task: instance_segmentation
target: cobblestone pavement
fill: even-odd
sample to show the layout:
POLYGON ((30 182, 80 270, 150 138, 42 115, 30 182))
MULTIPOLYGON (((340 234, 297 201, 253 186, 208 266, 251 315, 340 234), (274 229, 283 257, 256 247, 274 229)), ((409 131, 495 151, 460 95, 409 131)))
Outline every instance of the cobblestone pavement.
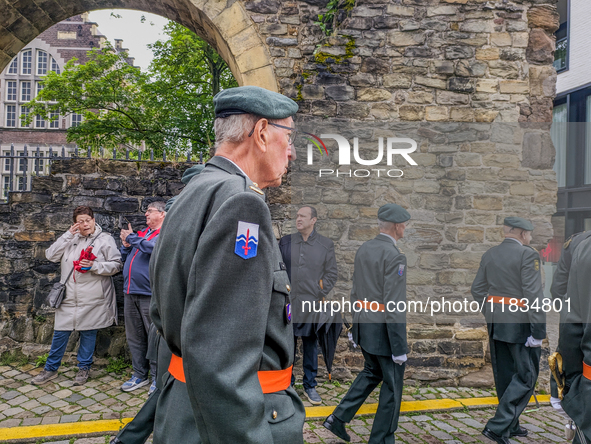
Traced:
MULTIPOLYGON (((101 369, 91 371, 91 378, 85 386, 73 387, 73 380, 77 371, 76 367, 61 367, 58 378, 43 386, 38 387, 30 384, 30 379, 40 371, 31 365, 0 367, 0 428, 110 419, 120 419, 134 416, 147 397, 147 386, 127 394, 119 388, 129 375, 117 375, 101 369)), ((398 442, 409 444, 428 444, 493 443, 483 437, 480 433, 486 421, 495 412, 491 407, 441 413, 417 412, 402 414, 396 436, 398 442)), ((548 406, 544 406, 539 410, 522 414, 522 425, 530 431, 530 437, 517 439, 514 443, 555 443, 564 442, 564 421, 548 406)), ((457 388, 426 388, 405 387, 403 396, 405 401, 451 398, 467 398, 495 396, 495 390, 457 388)), ((306 444, 318 443, 333 444, 342 442, 323 428, 321 419, 306 422, 304 433, 306 444)), ((323 405, 336 405, 349 388, 348 383, 323 382, 316 388, 324 399, 323 405)), ((372 416, 354 418, 348 428, 354 442, 363 443, 367 441, 373 420, 372 416)), ((110 435, 100 437, 59 440, 31 440, 31 444, 44 442, 48 444, 101 444, 109 442, 110 435)), ((303 395, 302 386, 295 384, 307 407, 311 405, 303 395)), ((377 402, 377 390, 368 399, 368 403, 377 402)))
MULTIPOLYGON (((492 416, 494 409, 489 408, 462 412, 436 413, 424 413, 409 415, 401 415, 398 430, 395 435, 397 442, 407 444, 452 444, 471 443, 494 444, 494 442, 482 437, 481 432, 487 419, 492 416)), ((544 406, 538 411, 523 414, 521 418, 521 425, 529 430, 529 437, 512 440, 514 444, 544 444, 567 443, 564 437, 564 421, 548 406, 544 406)), ((344 443, 322 427, 322 421, 307 421, 304 428, 305 444, 323 443, 328 444, 344 443)), ((371 426, 373 422, 373 417, 355 418, 347 428, 353 443, 367 443, 371 426)), ((45 444, 108 444, 110 436, 56 441, 46 441, 45 444)), ((44 441, 30 441, 36 444, 44 441)), ((152 444, 150 439, 147 444, 152 444)))

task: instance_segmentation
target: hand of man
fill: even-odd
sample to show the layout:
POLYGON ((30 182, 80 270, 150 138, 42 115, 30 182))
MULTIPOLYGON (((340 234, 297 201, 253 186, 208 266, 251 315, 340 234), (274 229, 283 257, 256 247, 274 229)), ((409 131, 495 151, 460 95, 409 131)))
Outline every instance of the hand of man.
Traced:
POLYGON ((407 356, 405 353, 404 355, 396 356, 392 355, 392 359, 395 364, 401 365, 405 362, 407 361, 407 356))
POLYGON ((550 402, 555 411, 566 419, 568 420, 572 419, 566 413, 562 407, 560 398, 550 397, 550 402))
POLYGON ((133 234, 133 230, 130 224, 128 224, 128 229, 121 229, 120 234, 120 238, 124 244, 125 247, 129 247, 131 245, 126 242, 127 237, 131 234, 133 234))
POLYGON ((525 344, 526 347, 541 347, 542 345, 543 340, 541 339, 536 339, 532 337, 534 336, 529 336, 525 344))

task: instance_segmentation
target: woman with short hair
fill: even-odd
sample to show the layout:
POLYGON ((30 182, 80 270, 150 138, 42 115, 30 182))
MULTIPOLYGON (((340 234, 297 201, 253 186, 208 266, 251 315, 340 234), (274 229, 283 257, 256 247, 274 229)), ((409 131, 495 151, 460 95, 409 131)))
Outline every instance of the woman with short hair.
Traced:
POLYGON ((97 330, 111 325, 117 321, 117 313, 115 289, 111 277, 122 269, 121 256, 113 237, 108 233, 103 232, 100 226, 96 224, 92 209, 86 206, 78 206, 73 213, 73 225, 52 245, 46 251, 46 258, 53 262, 61 261, 61 282, 66 284, 66 293, 61 305, 55 311, 54 333, 50 352, 43 371, 32 380, 32 384, 43 384, 57 377, 57 372, 65 352, 72 331, 78 331, 80 335, 80 344, 77 357, 79 370, 73 385, 82 385, 87 381, 96 343, 97 330), (81 259, 81 253, 90 247, 94 259, 81 259))

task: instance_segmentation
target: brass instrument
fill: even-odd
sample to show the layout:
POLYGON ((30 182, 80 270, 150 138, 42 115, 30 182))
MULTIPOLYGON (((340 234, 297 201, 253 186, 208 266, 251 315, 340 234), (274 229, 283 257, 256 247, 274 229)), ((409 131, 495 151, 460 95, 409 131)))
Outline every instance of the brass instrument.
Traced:
POLYGON ((555 352, 548 357, 549 367, 551 371, 553 377, 556 382, 558 390, 558 395, 560 400, 562 400, 564 396, 565 383, 566 381, 565 376, 563 372, 563 360, 561 354, 557 352, 555 352))

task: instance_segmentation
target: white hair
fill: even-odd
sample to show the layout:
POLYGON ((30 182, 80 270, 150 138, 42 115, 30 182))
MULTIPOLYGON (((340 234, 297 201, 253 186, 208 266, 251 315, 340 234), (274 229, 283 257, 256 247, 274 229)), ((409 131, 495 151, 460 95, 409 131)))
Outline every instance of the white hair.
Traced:
MULTIPOLYGON (((262 117, 252 114, 239 114, 221 118, 216 118, 214 122, 215 142, 214 150, 217 150, 223 143, 230 143, 237 144, 242 142, 246 139, 257 123, 262 117)), ((269 123, 275 123, 275 120, 267 119, 269 123)))
POLYGON ((386 221, 378 219, 378 225, 380 232, 389 231, 390 231, 394 224, 393 222, 386 221))

